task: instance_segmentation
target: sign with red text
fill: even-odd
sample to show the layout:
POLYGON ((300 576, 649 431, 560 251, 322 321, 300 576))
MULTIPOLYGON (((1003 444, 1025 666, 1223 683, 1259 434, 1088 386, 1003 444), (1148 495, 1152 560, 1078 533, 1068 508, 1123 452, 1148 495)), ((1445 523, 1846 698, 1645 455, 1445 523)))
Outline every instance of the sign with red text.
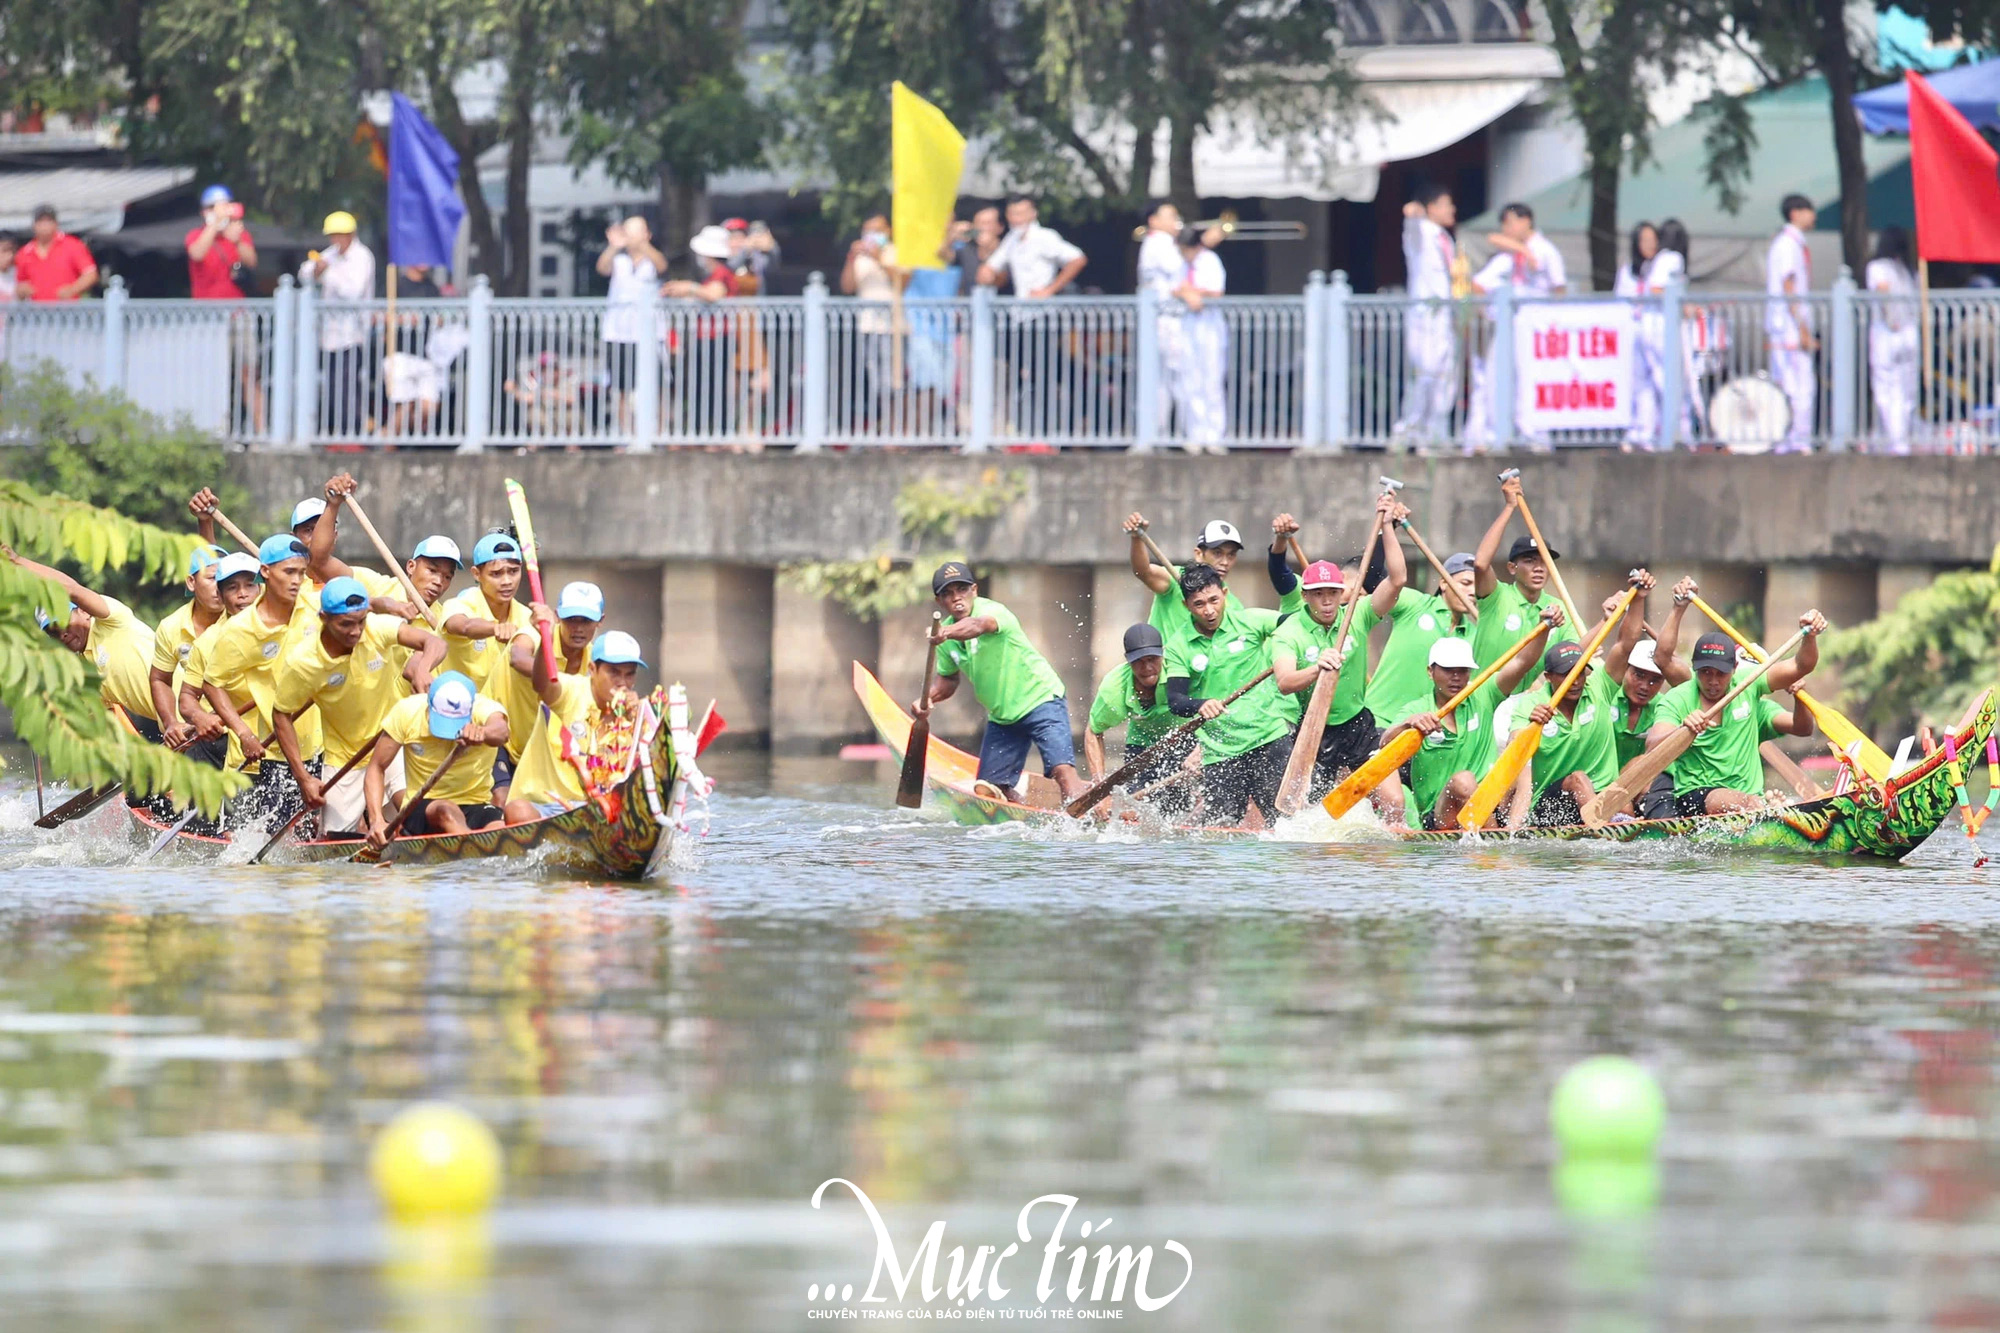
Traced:
POLYGON ((1517 394, 1516 425, 1524 433, 1585 429, 1622 429, 1632 425, 1636 322, 1631 305, 1623 302, 1524 303, 1514 313, 1517 394))

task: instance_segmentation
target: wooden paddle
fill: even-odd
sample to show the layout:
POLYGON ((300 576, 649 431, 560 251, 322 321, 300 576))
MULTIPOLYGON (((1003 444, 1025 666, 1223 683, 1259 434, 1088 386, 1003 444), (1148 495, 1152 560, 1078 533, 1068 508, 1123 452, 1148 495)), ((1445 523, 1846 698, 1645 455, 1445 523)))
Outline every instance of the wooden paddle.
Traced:
MULTIPOLYGON (((1420 749, 1424 740, 1422 733, 1410 728, 1399 733, 1323 799, 1322 805, 1331 818, 1337 819, 1370 794, 1391 774, 1401 769, 1420 749)), ((1435 710, 1439 717, 1447 716, 1500 671, 1545 630, 1539 621, 1536 626, 1470 680, 1467 685, 1435 710)))
POLYGON ((249 538, 247 534, 217 508, 211 514, 217 525, 221 527, 249 553, 254 554, 259 552, 259 544, 249 538))
MULTIPOLYGON (((34 827, 52 829, 88 816, 123 790, 123 782, 113 782, 102 786, 85 790, 37 819, 34 827)), ((179 746, 165 747, 173 752, 182 753, 195 742, 191 738, 179 746)), ((37 767, 39 779, 39 756, 37 756, 37 767)))
POLYGON ((1754 684, 1804 639, 1806 632, 1802 629, 1762 663, 1757 671, 1739 684, 1720 700, 1677 725, 1663 741, 1638 755, 1621 771, 1615 782, 1585 805, 1582 812, 1584 824, 1592 829, 1604 826, 1612 815, 1626 807, 1689 748, 1696 735, 1688 724, 1695 717, 1705 717, 1711 725, 1735 699, 1754 684))
MULTIPOLYGON (((1856 740, 1861 743, 1861 763, 1866 772, 1878 781, 1886 779, 1893 767, 1890 757, 1844 715, 1803 690, 1795 688, 1792 692, 1800 704, 1808 709, 1835 754, 1844 753, 1856 740)), ((1697 594, 1690 598, 1694 606, 1757 660, 1762 660, 1763 652, 1697 594)))
MULTIPOLYGON (((293 814, 260 848, 249 860, 248 864, 261 864, 266 856, 310 811, 310 807, 303 807, 293 814)), ((370 755, 383 734, 379 731, 343 765, 322 787, 322 793, 329 791, 349 774, 356 766, 370 755)))
MULTIPOLYGON (((1103 778, 1097 781, 1063 808, 1072 817, 1081 817, 1142 765, 1157 746, 1176 742, 1187 737, 1210 719, 1197 716, 1177 726, 1103 778)), ((1272 675, 1272 668, 1267 667, 1255 677, 1222 700, 1222 707, 1226 709, 1272 675)), ((1164 678, 1158 688, 1165 689, 1164 678)))
MULTIPOLYGON (((1463 830, 1483 828, 1499 803, 1514 791, 1517 780, 1538 751, 1543 735, 1541 726, 1525 725, 1509 741, 1494 765, 1480 781, 1471 798, 1461 808, 1457 821, 1463 830)), ((1601 644, 1625 613, 1638 591, 1636 584, 1627 589, 1597 632, 1584 647, 1582 657, 1567 674, 1551 698, 1552 707, 1565 697, 1589 667, 1601 644)))
POLYGON ((1137 533, 1148 552, 1152 562, 1167 569, 1170 574, 1178 567, 1164 553, 1152 538, 1146 526, 1142 526, 1137 529, 1137 533))
MULTIPOLYGON (((1550 579, 1573 625, 1580 626, 1586 623, 1579 615, 1558 567, 1551 548, 1543 536, 1523 494, 1517 501, 1525 522, 1549 571, 1550 579)), ((1509 468, 1499 476, 1503 482, 1509 479, 1519 480, 1520 472, 1518 468, 1509 468)))
MULTIPOLYGON (((417 606, 432 629, 441 632, 442 628, 435 609, 426 603, 416 588, 405 567, 396 557, 383 540, 354 495, 350 494, 343 501, 377 551, 379 557, 401 585, 413 604, 417 606)), ((528 548, 524 537, 524 551, 528 548)))
POLYGON ((1824 797, 1827 793, 1803 769, 1772 741, 1765 741, 1759 747, 1760 755, 1794 791, 1802 800, 1816 800, 1824 797))
POLYGON ((1277 812, 1282 818, 1296 814, 1307 802, 1310 780, 1338 679, 1355 619, 1364 595, 1363 578, 1383 533, 1384 515, 1379 510, 1352 584, 1346 591, 1345 614, 1332 650, 1335 668, 1319 671, 1293 743, 1277 796, 1277 812))
POLYGON ((943 612, 934 611, 932 624, 927 630, 925 668, 919 701, 922 705, 913 719, 909 733, 895 803, 904 808, 916 809, 922 806, 930 731, 930 693, 943 612))
MULTIPOLYGON (((537 602, 545 604, 534 532, 524 490, 517 481, 508 478, 504 484, 515 526, 516 536, 521 546, 532 598, 537 602)), ((558 672, 552 635, 543 636, 537 631, 550 680, 556 679, 558 672)))
POLYGON ((1405 519, 1399 525, 1410 538, 1437 574, 1440 594, 1447 603, 1475 624, 1478 620, 1477 608, 1446 572, 1442 563, 1417 530, 1405 519))
MULTIPOLYGON (((375 864, 387 864, 394 858, 396 846, 407 837, 401 830, 407 827, 409 819, 417 812, 423 809, 430 792, 465 751, 469 743, 460 738, 440 765, 396 817, 392 826, 394 830, 388 842, 373 858, 375 864)), ((374 850, 365 846, 353 856, 349 858, 350 862, 364 862, 374 850)))

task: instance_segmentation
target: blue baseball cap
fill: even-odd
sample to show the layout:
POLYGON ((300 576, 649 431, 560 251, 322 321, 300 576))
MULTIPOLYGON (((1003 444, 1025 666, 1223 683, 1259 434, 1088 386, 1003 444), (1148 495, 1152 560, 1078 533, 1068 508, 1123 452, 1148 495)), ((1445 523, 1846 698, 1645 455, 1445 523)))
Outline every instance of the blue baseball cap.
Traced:
POLYGON ((472 718, 477 690, 470 678, 463 673, 451 671, 442 673, 435 678, 427 694, 428 710, 428 730, 438 739, 457 740, 472 718))
POLYGON ((211 544, 204 544, 196 548, 190 557, 188 568, 188 577, 192 577, 208 566, 219 563, 228 553, 224 548, 211 544))
POLYGON ((203 190, 200 197, 200 206, 205 209, 219 203, 233 202, 233 194, 227 186, 219 183, 210 185, 203 190))
POLYGON ((447 560, 459 565, 464 563, 460 549, 451 538, 441 535, 432 535, 419 542, 413 551, 413 557, 447 560))
POLYGON ((259 547, 257 558, 260 566, 272 566, 293 558, 307 558, 308 551, 304 543, 289 533, 268 536, 259 547))
POLYGON ((323 587, 320 598, 320 608, 323 615, 337 615, 367 609, 371 599, 366 587, 356 578, 349 576, 341 576, 330 581, 323 587))
POLYGON ((476 569, 494 560, 503 558, 519 560, 523 557, 520 545, 511 535, 504 533, 486 533, 475 545, 472 562, 476 569))
POLYGON ((635 664, 643 668, 647 666, 641 655, 639 644, 634 637, 627 633, 613 630, 603 634, 593 641, 590 652, 590 661, 611 664, 635 664))
POLYGON ((567 584, 561 589, 556 608, 558 619, 581 618, 600 622, 604 617, 604 597, 600 588, 593 583, 580 581, 567 584))

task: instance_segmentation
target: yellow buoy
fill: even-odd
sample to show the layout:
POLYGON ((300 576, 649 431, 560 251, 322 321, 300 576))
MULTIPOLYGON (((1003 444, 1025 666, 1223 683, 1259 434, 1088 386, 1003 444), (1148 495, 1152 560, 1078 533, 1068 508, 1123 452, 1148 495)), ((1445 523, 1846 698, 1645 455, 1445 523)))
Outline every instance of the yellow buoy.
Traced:
POLYGON ((482 1121, 463 1109, 441 1101, 416 1104, 398 1113, 377 1137, 370 1156, 370 1176, 386 1208, 404 1220, 480 1214, 491 1206, 501 1183, 501 1155, 496 1137, 482 1121))

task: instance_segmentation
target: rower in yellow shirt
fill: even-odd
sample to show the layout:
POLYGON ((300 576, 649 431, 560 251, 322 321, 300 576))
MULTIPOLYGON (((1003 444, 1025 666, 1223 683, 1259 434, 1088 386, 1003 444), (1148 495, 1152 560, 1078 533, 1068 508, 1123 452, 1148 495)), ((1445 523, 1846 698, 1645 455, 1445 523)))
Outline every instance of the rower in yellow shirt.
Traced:
MULTIPOLYGON (((635 693, 637 672, 646 666, 634 637, 621 631, 609 631, 589 646, 589 673, 549 676, 546 655, 535 654, 534 684, 542 703, 524 748, 504 810, 510 825, 552 817, 585 802, 586 794, 578 769, 562 755, 563 734, 569 732, 575 754, 594 750, 616 697, 635 693)), ((542 633, 556 633, 555 625, 544 622, 542 633)))
POLYGON ((100 695, 106 703, 122 709, 139 735, 156 744, 163 742, 149 681, 150 666, 154 651, 153 630, 120 601, 91 590, 67 574, 19 555, 8 547, 0 546, 0 553, 26 572, 62 586, 70 596, 65 618, 60 620, 39 608, 36 619, 46 633, 93 663, 101 678, 100 695))
MULTIPOLYGON (((364 773, 357 767, 327 787, 312 769, 296 736, 297 719, 308 707, 314 708, 325 740, 321 768, 334 771, 376 740, 391 709, 414 691, 426 692, 445 651, 442 638, 392 615, 370 614, 370 594, 359 580, 345 576, 332 579, 321 590, 319 632, 288 646, 280 657, 275 680, 273 732, 307 807, 321 810, 320 835, 362 832, 365 818, 364 773), (407 661, 398 669, 397 647, 407 650, 407 661)), ((400 755, 388 774, 389 790, 401 790, 403 775, 400 755)))
MULTIPOLYGON (((407 592, 391 570, 385 573, 345 563, 335 556, 339 514, 357 485, 351 474, 341 473, 329 479, 324 489, 324 507, 314 523, 308 543, 310 576, 324 583, 345 575, 360 580, 369 592, 374 612, 399 616, 413 622, 424 619, 421 609, 407 601, 407 592)), ((426 607, 435 606, 444 598, 463 563, 459 547, 448 537, 433 534, 419 543, 403 567, 426 607)))
MULTIPOLYGON (((237 738, 244 758, 256 772, 256 785, 241 807, 252 818, 268 817, 281 821, 296 811, 299 797, 286 765, 262 763, 271 732, 277 663, 284 648, 318 631, 318 611, 301 596, 307 565, 305 545, 292 535, 278 534, 265 539, 257 553, 263 589, 256 601, 215 628, 216 640, 206 648, 201 689, 210 707, 237 738)), ((304 758, 316 757, 322 748, 319 718, 309 713, 299 719, 295 731, 304 758)))
POLYGON ((394 811, 394 836, 468 832, 499 822, 503 816, 493 802, 492 760, 481 746, 503 750, 509 735, 508 717, 499 703, 479 695, 465 674, 447 670, 436 677, 426 695, 406 697, 390 710, 368 764, 364 784, 367 835, 370 845, 384 846, 393 834, 386 800, 389 769, 399 754, 403 757, 410 801, 426 786, 462 740, 472 750, 460 756, 430 790, 422 807, 394 811))
POLYGON ((494 759, 493 782, 502 803, 538 704, 530 679, 506 668, 508 645, 518 637, 526 638, 533 649, 540 643, 532 627, 532 609, 516 598, 524 566, 519 542, 503 529, 485 534, 475 546, 472 559, 476 585, 441 606, 447 646, 445 669, 459 672, 473 681, 477 691, 503 705, 510 717, 512 741, 494 759))
MULTIPOLYGON (((244 763, 237 736, 208 705, 202 686, 207 671, 207 654, 218 638, 221 626, 256 600, 261 590, 256 555, 237 551, 220 558, 211 571, 220 605, 220 617, 192 640, 176 671, 178 713, 194 730, 197 740, 188 755, 212 766, 233 768, 244 763)), ((156 666, 158 658, 156 629, 156 666)))
POLYGON ((185 587, 188 601, 162 619, 154 629, 154 650, 149 673, 149 690, 165 743, 211 763, 220 762, 223 751, 219 721, 213 734, 212 755, 194 755, 197 728, 182 715, 179 704, 184 665, 196 638, 225 617, 216 583, 215 566, 228 554, 219 546, 207 543, 191 554, 185 587))

